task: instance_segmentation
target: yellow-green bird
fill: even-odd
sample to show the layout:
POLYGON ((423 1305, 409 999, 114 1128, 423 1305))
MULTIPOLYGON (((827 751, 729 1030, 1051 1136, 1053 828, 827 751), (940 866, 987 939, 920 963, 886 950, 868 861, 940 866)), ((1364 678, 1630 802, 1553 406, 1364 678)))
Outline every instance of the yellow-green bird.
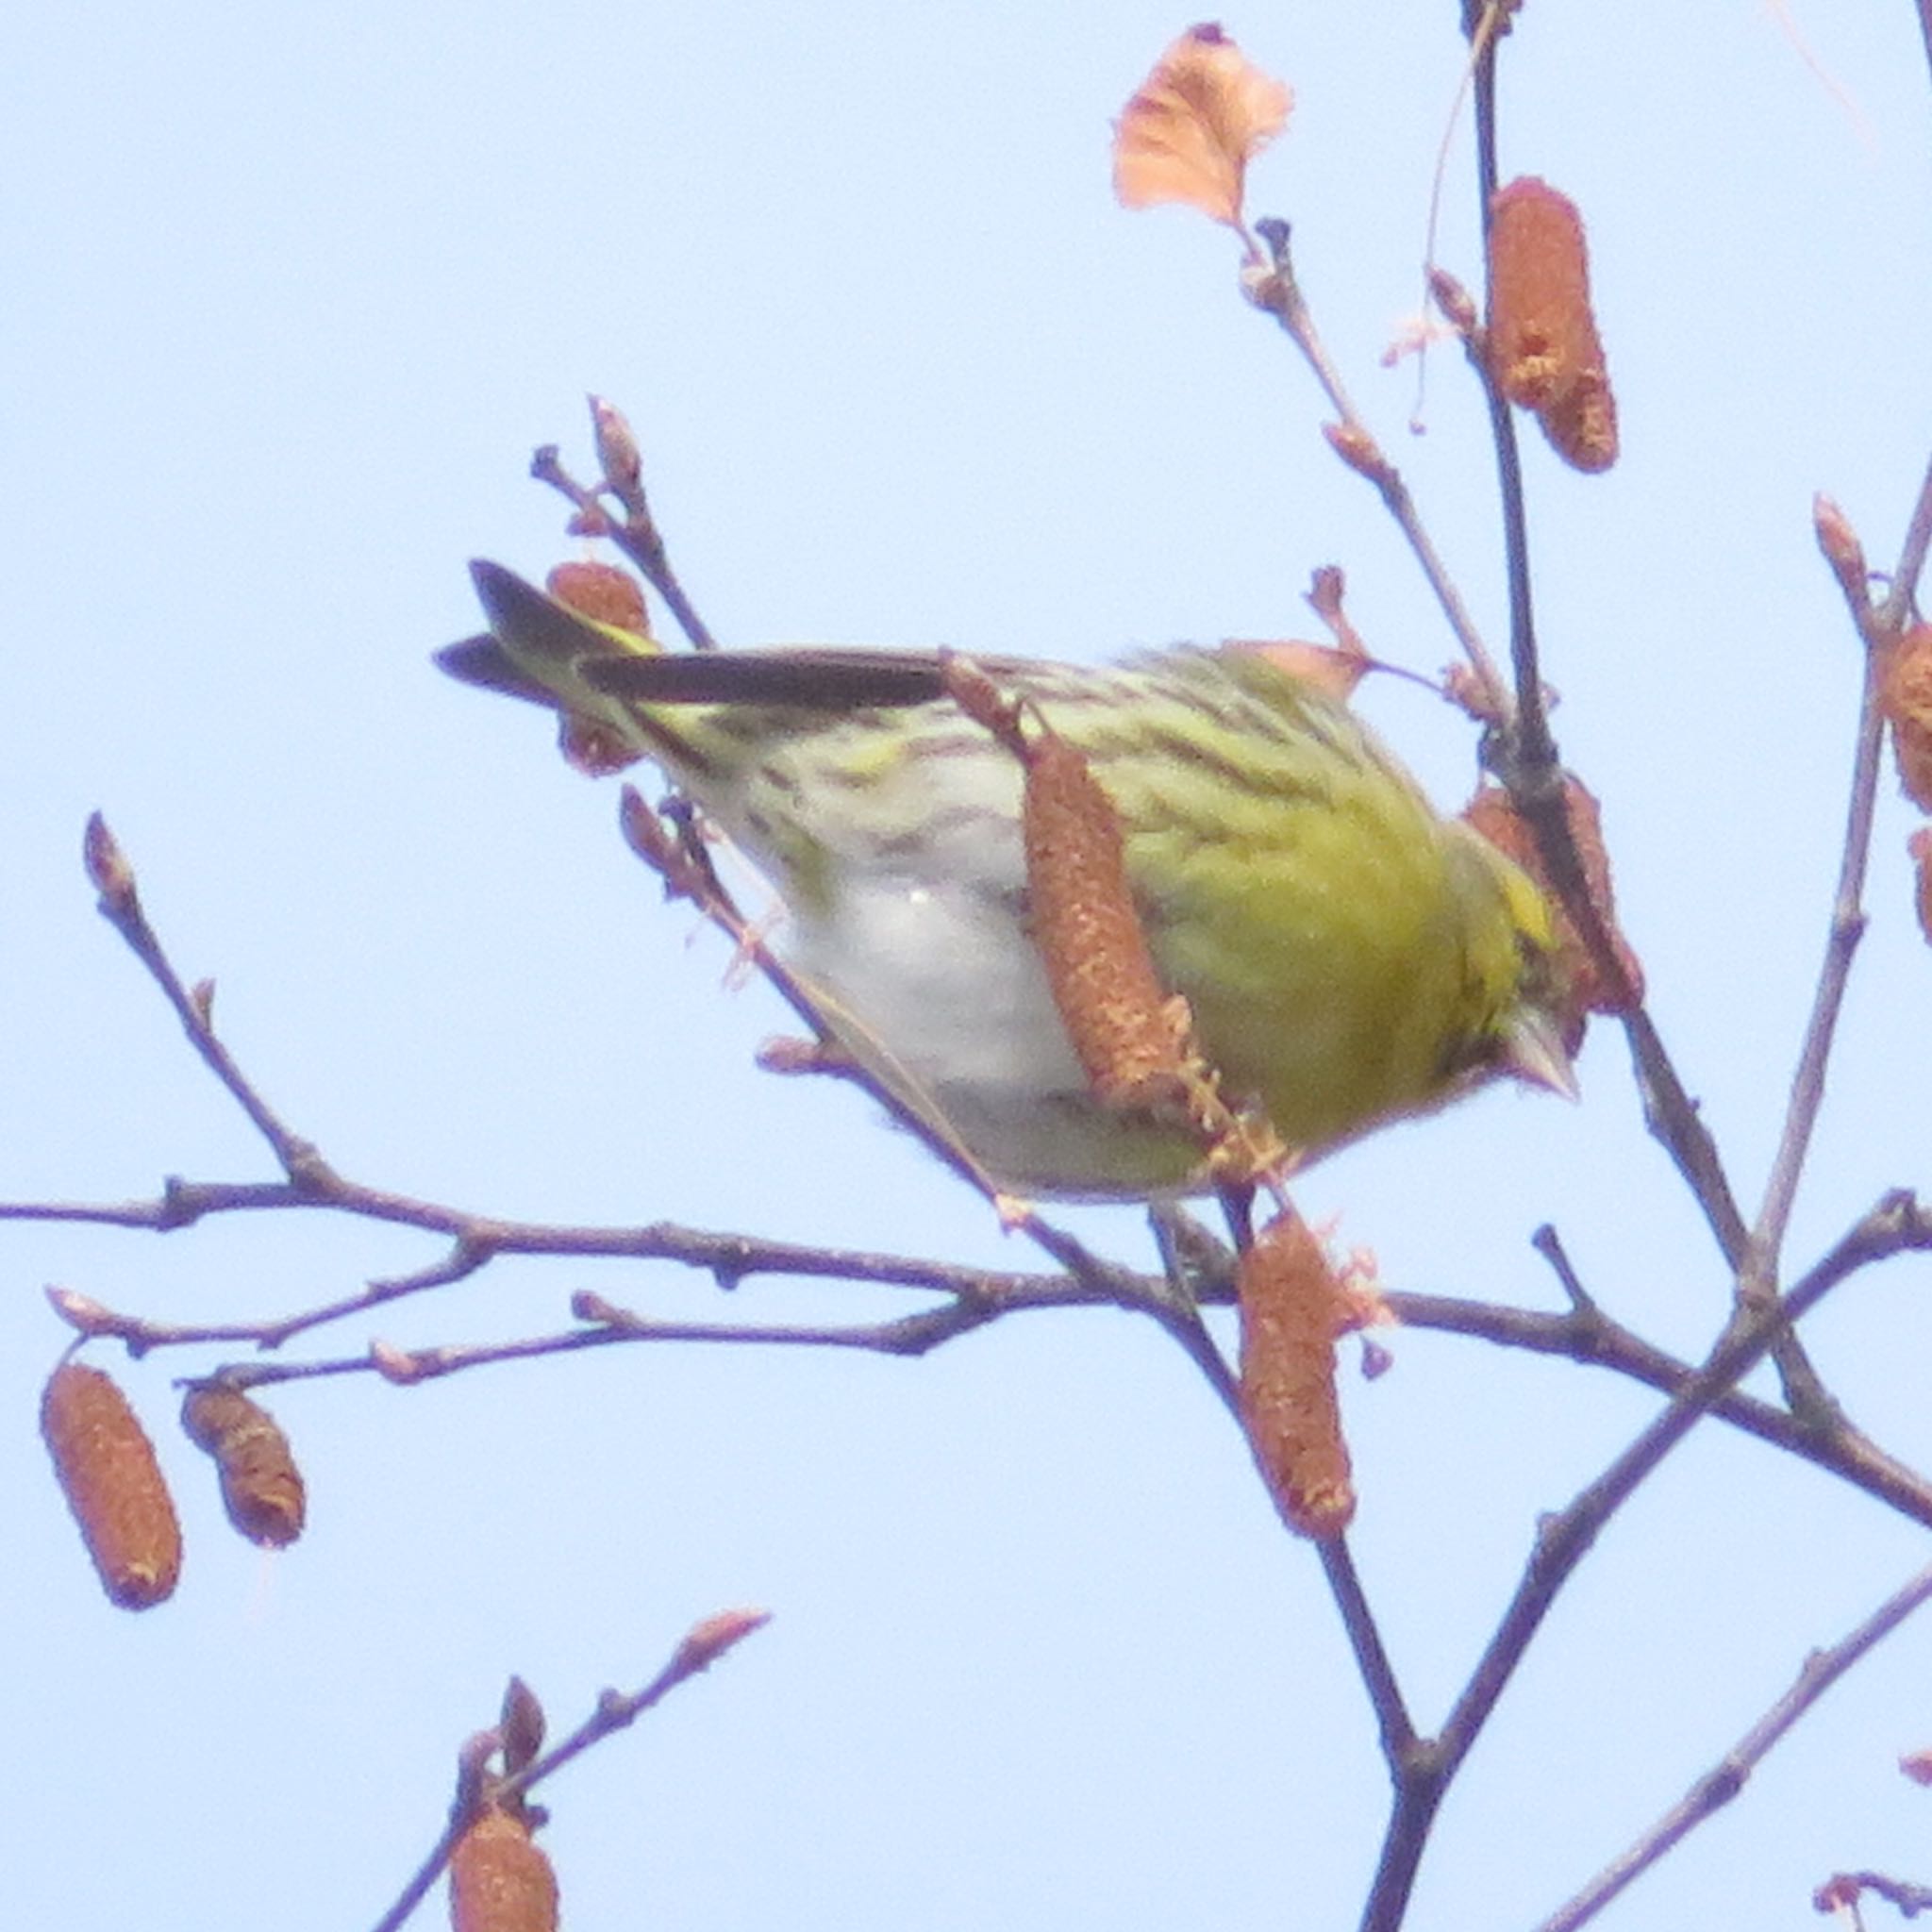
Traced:
MULTIPOLYGON (((1019 760, 945 696, 939 655, 807 649, 668 655, 653 640, 583 617, 501 567, 479 561, 472 570, 491 629, 439 655, 458 678, 529 699, 654 759, 772 883, 790 914, 782 948, 850 1053, 906 1109, 1017 1193, 1141 1199, 1203 1186, 1200 1143, 1155 1119, 1104 1106, 1091 1092, 1028 932, 1019 760)), ((1260 1107, 1287 1143, 1311 1157, 1395 1118, 1432 1108, 1505 1071, 1569 1092, 1552 908, 1525 874, 1465 824, 1438 816, 1414 781, 1350 710, 1259 650, 1237 645, 1150 651, 1109 668, 974 658, 999 687, 1082 753, 1119 815, 1128 879, 1159 978, 1191 1007, 1198 1041, 1234 1105, 1260 1107)))

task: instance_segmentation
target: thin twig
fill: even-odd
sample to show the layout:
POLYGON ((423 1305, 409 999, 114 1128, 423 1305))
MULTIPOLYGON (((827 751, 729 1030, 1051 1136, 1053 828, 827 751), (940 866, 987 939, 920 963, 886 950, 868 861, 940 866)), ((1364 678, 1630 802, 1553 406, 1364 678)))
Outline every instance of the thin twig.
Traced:
POLYGON ((1361 1677, 1376 1719, 1381 1747, 1394 1775, 1404 1760, 1416 1748, 1417 1737, 1406 1701, 1343 1536, 1321 1539, 1318 1545, 1326 1582, 1340 1612, 1361 1677))
POLYGON ((1889 595, 1880 608, 1880 620, 1888 634, 1903 627, 1932 547, 1932 465, 1928 465, 1928 476, 1923 480, 1889 595))
POLYGON ((1865 926, 1862 900, 1874 823, 1884 726, 1880 697, 1883 655, 1904 625, 1932 536, 1932 465, 1922 481, 1897 572, 1883 608, 1874 608, 1861 586, 1839 579, 1863 646, 1861 699, 1840 864, 1823 963, 1795 1073, 1782 1133, 1740 1279, 1740 1299, 1760 1303, 1774 1294, 1782 1245, 1823 1099, 1828 1062, 1853 959, 1865 926))
POLYGON ((797 1275, 922 1290, 1013 1306, 1072 1285, 1077 1298, 1116 1305, 1138 1276, 1122 1271, 1073 1285, 1066 1276, 984 1269, 911 1257, 815 1246, 691 1227, 670 1222, 614 1227, 505 1221, 369 1188, 334 1174, 313 1191, 285 1185, 171 1182, 166 1192, 151 1200, 110 1204, 0 1203, 0 1220, 81 1223, 169 1231, 221 1212, 289 1209, 327 1210, 453 1237, 446 1259, 412 1274, 371 1281, 358 1293, 270 1320, 208 1327, 180 1327, 126 1317, 122 1338, 142 1350, 208 1341, 247 1341, 271 1349, 306 1331, 471 1274, 500 1255, 592 1259, 633 1258, 669 1261, 708 1273, 725 1289, 758 1274, 797 1275))
MULTIPOLYGON (((1393 1776, 1403 1757, 1415 1747, 1415 1731, 1395 1671, 1344 1538, 1336 1535, 1316 1541, 1324 1574, 1375 1719, 1386 1760, 1393 1776)), ((1238 1382, 1201 1318, 1195 1291, 1196 1274, 1177 1248, 1178 1224, 1171 1217, 1156 1216, 1156 1228, 1166 1267, 1164 1279, 1173 1311, 1163 1324, 1194 1359, 1238 1423, 1246 1428, 1238 1382)), ((1237 1243, 1244 1250, 1251 1241, 1252 1189, 1223 1187, 1222 1203, 1237 1243)))
MULTIPOLYGON (((1616 990, 1643 1098, 1647 1126, 1670 1153, 1704 1211, 1729 1266, 1740 1265, 1747 1232, 1713 1141, 1627 978, 1618 948, 1590 891, 1563 800, 1563 774, 1544 700, 1532 586, 1525 489, 1512 409, 1486 359, 1471 343, 1471 361, 1484 394, 1497 466, 1510 613, 1510 649, 1515 690, 1515 729, 1499 737, 1498 770, 1534 832, 1557 893, 1607 987, 1616 990)), ((1482 231, 1487 244, 1498 182, 1495 7, 1472 0, 1465 9, 1465 29, 1477 41, 1474 89, 1476 153, 1482 231)))
MULTIPOLYGON (((1639 1004, 1618 1016, 1630 1052, 1647 1131, 1663 1147, 1689 1188, 1727 1265, 1735 1270, 1741 1263, 1748 1232, 1715 1142, 1646 1009, 1639 1004)), ((1565 900, 1565 909, 1575 922, 1599 973, 1616 958, 1615 944, 1584 887, 1581 898, 1565 900)), ((1557 810, 1532 817, 1546 861, 1560 839, 1574 852, 1566 818, 1557 810)))
MULTIPOLYGON (((1762 1305, 1776 1293, 1774 1277, 1757 1278, 1751 1266, 1752 1245, 1716 1149, 1641 1002, 1589 885, 1569 821, 1561 765, 1543 696, 1532 586, 1526 498, 1513 409, 1489 364, 1471 343, 1472 358, 1486 398, 1497 462, 1510 609, 1510 647, 1517 708, 1513 729, 1497 734, 1495 763, 1535 835, 1552 885, 1621 1012, 1637 1068, 1648 1128, 1666 1147, 1697 1200, 1740 1286, 1740 1300, 1762 1305)), ((1498 181, 1494 11, 1484 8, 1475 70, 1474 105, 1483 236, 1489 242, 1498 181)), ((1772 1349, 1790 1406, 1820 1424, 1840 1423, 1837 1409, 1795 1338, 1779 1337, 1772 1349)))
POLYGON ((651 510, 644 490, 635 438, 623 415, 602 398, 589 397, 603 479, 596 489, 580 484, 564 469, 557 445, 543 445, 532 455, 531 475, 561 492, 576 508, 574 526, 579 535, 606 537, 630 558, 663 601, 695 650, 716 651, 718 642, 697 613, 672 567, 665 541, 651 510), (614 518, 601 500, 607 493, 616 498, 624 514, 614 518))
POLYGON ((1508 711, 1508 691, 1480 636, 1467 606, 1423 524, 1407 486, 1353 403, 1317 329, 1292 268, 1288 224, 1265 219, 1254 225, 1273 259, 1264 267, 1250 271, 1243 282, 1251 301, 1276 321, 1306 359, 1341 423, 1328 436, 1338 455, 1374 487, 1407 542, 1477 680, 1500 717, 1508 711))
MULTIPOLYGON (((1510 650, 1515 694, 1512 761, 1529 774, 1557 774, 1558 758, 1549 729, 1536 638, 1525 494, 1511 408, 1490 375, 1484 358, 1474 358, 1481 375, 1498 467, 1510 618, 1510 650)), ((1481 232, 1487 248, 1498 183, 1496 89, 1496 36, 1491 6, 1466 8, 1465 21, 1474 42, 1474 99, 1481 232)))
POLYGON ((1440 1735, 1419 1743, 1403 1768, 1362 1924, 1364 1932, 1391 1932, 1403 1920, 1434 1814, 1558 1594, 1606 1523, 1703 1416, 1717 1407, 1782 1334, 1836 1285, 1867 1262, 1907 1247, 1932 1247, 1932 1219, 1908 1193, 1889 1194, 1837 1244, 1781 1302, 1734 1319, 1706 1362, 1684 1382, 1661 1414, 1564 1510, 1542 1521, 1525 1574, 1440 1735))
MULTIPOLYGON (((1543 700, 1531 585, 1524 489, 1513 415, 1486 361, 1472 343, 1471 361, 1486 397, 1496 451, 1511 608, 1511 650, 1519 729, 1493 734, 1488 757, 1533 832, 1550 882, 1622 1021, 1632 1056, 1647 1130, 1663 1145, 1691 1191, 1729 1267, 1740 1267, 1746 1248, 1747 1229, 1716 1146, 1627 974, 1623 955, 1591 887, 1570 820, 1564 776, 1543 700)), ((1490 93, 1478 86, 1479 128, 1490 93)))
POLYGON ((443 1871, 461 1840, 488 1804, 512 1802, 599 1741, 632 1724, 675 1688, 703 1670, 770 1619, 764 1611, 727 1611, 694 1624, 659 1673, 640 1690, 627 1694, 606 1690, 591 1716, 552 1750, 504 1777, 485 1780, 467 1760, 460 1765, 457 1792, 446 1825, 433 1847, 373 1932, 398 1932, 443 1871))
POLYGON ((1571 1259, 1557 1231, 1552 1224, 1544 1224, 1532 1233, 1531 1243, 1549 1263, 1571 1307, 1574 1317, 1581 1319, 1601 1319, 1601 1310, 1585 1285, 1571 1259))
POLYGON ((1767 1354, 1774 1340, 1857 1269, 1906 1248, 1932 1248, 1932 1219, 1907 1191, 1881 1199, 1782 1299, 1732 1323, 1712 1351, 1657 1418, 1563 1511, 1543 1520, 1524 1578, 1441 1736, 1454 1762, 1465 1757, 1562 1585, 1607 1522, 1698 1422, 1767 1354))
POLYGON ((1752 1773, 1771 1750, 1847 1671, 1932 1595, 1932 1565, 1920 1572, 1835 1645, 1807 1655, 1790 1688, 1687 1793, 1625 1851, 1540 1927, 1538 1932, 1574 1932, 1697 1826, 1740 1794, 1752 1773))
MULTIPOLYGON (((1506 1347, 1569 1359, 1582 1365, 1605 1368, 1674 1398, 1697 1373, 1697 1369, 1650 1343, 1593 1305, 1559 1313, 1392 1291, 1385 1299, 1403 1326, 1468 1336, 1506 1347)), ((1711 1406, 1710 1414, 1762 1441, 1799 1457, 1861 1490, 1912 1521, 1932 1528, 1932 1482, 1851 1428, 1821 1433, 1807 1427, 1781 1406, 1733 1389, 1711 1406)))
POLYGON ((134 871, 99 811, 90 816, 84 834, 84 863, 98 891, 97 909, 129 947, 173 1008, 195 1051, 269 1145, 291 1182, 300 1189, 325 1184, 329 1172, 313 1144, 291 1132, 246 1078, 212 1028, 213 982, 205 980, 191 991, 177 973, 148 921, 139 896, 134 871))
MULTIPOLYGON (((436 1344, 407 1350, 377 1341, 363 1354, 331 1358, 220 1365, 213 1373, 240 1388, 375 1373, 396 1384, 408 1385, 485 1366, 572 1354, 615 1345, 654 1342, 836 1348, 913 1358, 1012 1311, 1094 1306, 1095 1291, 1069 1277, 1040 1277, 1040 1286, 1013 1296, 963 1294, 929 1308, 871 1324, 805 1324, 668 1321, 630 1310, 585 1291, 572 1296, 572 1309, 587 1326, 501 1341, 436 1344)), ((1106 1305, 1137 1307, 1159 1319, 1157 1296, 1141 1305, 1109 1295, 1106 1305)))

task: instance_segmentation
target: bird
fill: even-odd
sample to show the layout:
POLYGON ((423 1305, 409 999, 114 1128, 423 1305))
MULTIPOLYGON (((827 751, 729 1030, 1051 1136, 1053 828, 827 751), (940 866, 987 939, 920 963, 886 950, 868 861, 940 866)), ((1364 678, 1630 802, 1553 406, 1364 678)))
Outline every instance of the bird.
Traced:
MULTIPOLYGON (((1003 1190, 1033 1198, 1154 1201, 1210 1186, 1199 1138, 1156 1111, 1111 1105, 1094 1091, 1062 1020, 1030 922, 1019 758, 955 701, 944 653, 802 647, 675 653, 642 633, 585 615, 498 564, 470 566, 490 629, 438 652, 440 667, 464 682, 545 705, 578 741, 648 757, 772 886, 787 913, 781 949, 836 1044, 901 1110, 1003 1190)), ((1303 1163, 1506 1074, 1574 1096, 1555 912, 1540 887, 1465 823, 1440 815, 1413 778, 1352 709, 1265 646, 1148 649, 1107 666, 974 656, 973 666, 1047 731, 1075 746, 1114 809, 1131 895, 1160 985, 1184 1000, 1200 1052, 1231 1107, 1257 1109, 1303 1163)))

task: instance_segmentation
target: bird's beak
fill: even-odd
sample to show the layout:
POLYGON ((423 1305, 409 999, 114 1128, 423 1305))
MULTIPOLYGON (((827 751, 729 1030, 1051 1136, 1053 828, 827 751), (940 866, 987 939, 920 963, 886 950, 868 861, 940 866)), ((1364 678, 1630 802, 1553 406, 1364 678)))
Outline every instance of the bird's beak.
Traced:
POLYGON ((1515 1015, 1505 1031, 1500 1066, 1526 1083, 1541 1086, 1574 1102, 1581 1097, 1571 1057, 1564 1047, 1557 1017, 1546 1011, 1527 1008, 1515 1015))

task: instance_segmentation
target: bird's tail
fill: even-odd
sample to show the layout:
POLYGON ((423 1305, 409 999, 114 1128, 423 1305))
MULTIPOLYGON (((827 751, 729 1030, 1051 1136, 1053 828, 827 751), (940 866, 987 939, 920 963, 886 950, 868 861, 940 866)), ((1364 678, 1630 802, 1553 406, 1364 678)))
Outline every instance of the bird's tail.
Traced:
POLYGON ((567 748, 597 747, 596 768, 607 769, 643 755, 676 758, 680 737, 644 708, 592 683, 592 667, 662 657, 661 646, 647 635, 584 616, 500 565, 479 559, 471 564, 472 575, 491 630, 448 646, 435 655, 440 667, 464 682, 539 704, 557 711, 563 723, 567 748))

